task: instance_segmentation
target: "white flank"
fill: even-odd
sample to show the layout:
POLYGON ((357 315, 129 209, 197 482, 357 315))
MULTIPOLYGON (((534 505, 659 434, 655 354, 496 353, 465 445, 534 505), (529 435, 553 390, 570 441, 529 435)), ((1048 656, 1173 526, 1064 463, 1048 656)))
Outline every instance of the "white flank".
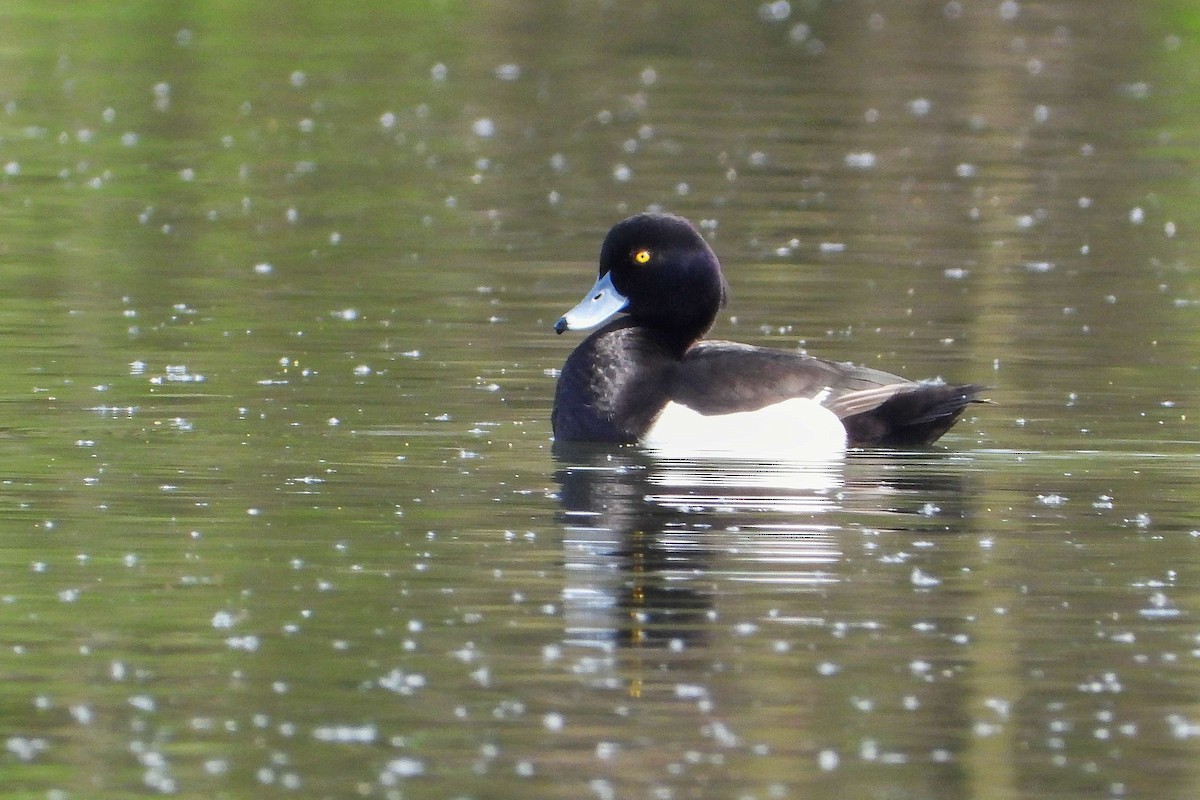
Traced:
POLYGON ((641 440, 643 447, 669 455, 692 455, 715 454, 724 456, 797 460, 823 460, 843 457, 847 444, 845 428, 837 416, 814 399, 792 398, 754 411, 715 415, 704 415, 686 406, 672 402, 667 405, 641 440))

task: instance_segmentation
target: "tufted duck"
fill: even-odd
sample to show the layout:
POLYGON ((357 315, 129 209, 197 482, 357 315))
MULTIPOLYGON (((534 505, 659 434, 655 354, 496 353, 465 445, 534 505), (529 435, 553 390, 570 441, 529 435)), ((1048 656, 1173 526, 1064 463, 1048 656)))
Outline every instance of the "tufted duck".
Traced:
POLYGON ((616 224, 606 236, 601 249, 598 280, 583 300, 555 323, 556 333, 603 326, 585 339, 568 357, 557 382, 552 421, 556 441, 636 442, 648 447, 721 451, 772 450, 800 457, 838 453, 849 447, 907 447, 931 444, 950 428, 968 404, 979 400, 980 386, 911 381, 882 371, 781 350, 702 338, 726 300, 726 286, 717 257, 698 231, 684 218, 663 214, 638 214, 616 224))

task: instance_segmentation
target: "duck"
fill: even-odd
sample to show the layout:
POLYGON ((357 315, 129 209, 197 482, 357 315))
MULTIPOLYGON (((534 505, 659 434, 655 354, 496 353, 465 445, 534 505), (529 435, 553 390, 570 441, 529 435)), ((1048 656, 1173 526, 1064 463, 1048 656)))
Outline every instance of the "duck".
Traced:
POLYGON ((933 443, 955 423, 970 404, 980 402, 985 387, 975 384, 948 384, 940 379, 914 381, 880 370, 792 351, 703 338, 728 300, 728 286, 718 258, 699 230, 684 217, 663 213, 639 213, 615 224, 604 238, 600 251, 598 279, 582 300, 555 322, 555 333, 595 329, 571 352, 557 377, 551 421, 555 442, 596 442, 639 445, 651 449, 681 448, 718 452, 767 449, 800 456, 838 454, 849 448, 919 448, 933 443))

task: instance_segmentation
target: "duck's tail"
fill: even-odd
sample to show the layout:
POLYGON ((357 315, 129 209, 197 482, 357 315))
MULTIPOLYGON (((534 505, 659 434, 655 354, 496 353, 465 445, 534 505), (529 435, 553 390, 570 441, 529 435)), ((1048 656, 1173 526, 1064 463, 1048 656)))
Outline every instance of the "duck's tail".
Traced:
POLYGON ((985 403, 989 401, 979 396, 987 388, 977 384, 949 385, 937 383, 917 383, 900 387, 885 400, 869 409, 850 414, 842 419, 847 431, 849 447, 916 447, 931 444, 943 435, 957 420, 967 406, 973 403, 985 403))

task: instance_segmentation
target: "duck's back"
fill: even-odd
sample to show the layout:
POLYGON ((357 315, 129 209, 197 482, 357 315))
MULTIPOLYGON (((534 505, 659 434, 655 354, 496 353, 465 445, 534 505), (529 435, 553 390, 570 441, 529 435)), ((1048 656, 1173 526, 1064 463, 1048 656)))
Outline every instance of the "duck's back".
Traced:
POLYGON ((975 402, 982 387, 971 385, 950 386, 940 383, 911 381, 887 372, 844 362, 833 361, 787 351, 716 340, 699 342, 686 353, 676 373, 671 398, 705 414, 719 414, 763 408, 797 397, 817 399, 839 417, 846 428, 849 446, 905 447, 932 443, 949 428, 969 403, 975 402))

